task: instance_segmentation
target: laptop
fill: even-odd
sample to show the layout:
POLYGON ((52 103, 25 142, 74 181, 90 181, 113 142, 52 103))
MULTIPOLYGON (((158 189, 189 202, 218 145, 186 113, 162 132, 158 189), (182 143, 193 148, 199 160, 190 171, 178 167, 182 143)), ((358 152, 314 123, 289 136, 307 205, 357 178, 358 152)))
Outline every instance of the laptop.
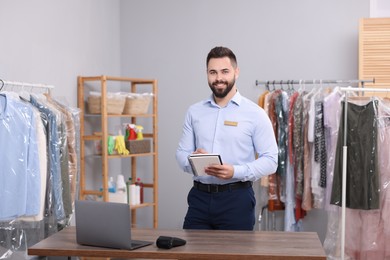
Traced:
POLYGON ((153 242, 137 240, 131 239, 131 218, 130 205, 123 203, 105 202, 85 200, 75 200, 76 240, 78 244, 93 246, 122 249, 132 250, 149 245, 153 244, 153 242))

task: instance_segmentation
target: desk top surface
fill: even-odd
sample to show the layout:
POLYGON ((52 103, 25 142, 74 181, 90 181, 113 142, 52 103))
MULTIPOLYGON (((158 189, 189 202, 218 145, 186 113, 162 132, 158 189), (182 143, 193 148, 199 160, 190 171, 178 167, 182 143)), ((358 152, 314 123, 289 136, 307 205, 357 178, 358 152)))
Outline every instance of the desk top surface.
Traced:
POLYGON ((74 226, 70 226, 59 232, 41 241, 28 249, 28 255, 51 256, 78 256, 101 257, 126 258, 180 259, 238 259, 241 257, 248 259, 327 259, 317 234, 313 232, 288 232, 246 231, 227 231, 205 230, 171 230, 149 229, 132 229, 132 239, 151 241, 152 245, 144 247, 131 251, 79 245, 76 241, 76 231, 74 226), (173 248, 168 250, 157 248, 155 241, 160 236, 172 236, 181 238, 187 241, 186 245, 173 248))

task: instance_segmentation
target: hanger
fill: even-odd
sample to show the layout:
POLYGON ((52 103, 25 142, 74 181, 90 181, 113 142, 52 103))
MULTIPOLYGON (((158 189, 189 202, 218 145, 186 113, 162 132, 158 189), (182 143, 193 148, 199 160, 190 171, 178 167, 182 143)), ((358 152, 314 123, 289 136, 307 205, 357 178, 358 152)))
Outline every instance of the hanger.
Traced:
POLYGON ((280 88, 280 90, 283 90, 283 80, 280 80, 279 84, 280 88))
POLYGON ((376 99, 375 97, 371 96, 349 96, 348 99, 348 101, 358 105, 365 105, 370 102, 376 99))
POLYGON ((26 91, 25 88, 25 86, 23 85, 21 86, 21 90, 18 94, 20 98, 21 99, 25 101, 30 101, 30 94, 32 92, 32 88, 31 86, 30 93, 26 91))
POLYGON ((301 79, 299 81, 299 87, 298 91, 302 93, 303 92, 306 90, 305 82, 301 79))
POLYGON ((288 84, 289 92, 288 90, 289 95, 291 95, 295 92, 294 85, 294 80, 291 80, 288 84))
POLYGON ((328 95, 329 94, 334 90, 336 90, 338 88, 336 84, 333 88, 332 88, 331 84, 328 82, 325 83, 326 87, 324 89, 324 94, 328 95))
POLYGON ((308 92, 306 96, 308 96, 312 97, 312 96, 317 94, 318 89, 315 87, 316 81, 314 78, 313 81, 312 85, 313 85, 311 90, 308 92))
POLYGON ((282 88, 285 92, 286 90, 286 93, 289 93, 290 87, 289 88, 290 80, 287 80, 286 85, 286 89, 282 88))
POLYGON ((315 96, 316 100, 322 100, 324 96, 323 85, 322 79, 319 79, 319 86, 316 92, 315 91, 315 96))

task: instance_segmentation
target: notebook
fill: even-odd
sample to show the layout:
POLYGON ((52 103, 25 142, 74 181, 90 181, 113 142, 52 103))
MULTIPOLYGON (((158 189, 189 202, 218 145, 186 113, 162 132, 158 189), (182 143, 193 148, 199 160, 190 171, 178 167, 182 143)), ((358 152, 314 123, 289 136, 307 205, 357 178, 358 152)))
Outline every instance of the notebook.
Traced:
POLYGON ((222 160, 220 155, 218 154, 190 154, 188 157, 189 162, 192 168, 193 172, 195 176, 207 176, 207 175, 204 170, 206 167, 213 164, 222 165, 222 160))
POLYGON ((77 243, 84 245, 123 249, 131 250, 153 244, 153 242, 137 240, 133 240, 131 237, 131 217, 130 206, 124 203, 104 202, 81 200, 76 200, 75 203, 76 239, 77 243))

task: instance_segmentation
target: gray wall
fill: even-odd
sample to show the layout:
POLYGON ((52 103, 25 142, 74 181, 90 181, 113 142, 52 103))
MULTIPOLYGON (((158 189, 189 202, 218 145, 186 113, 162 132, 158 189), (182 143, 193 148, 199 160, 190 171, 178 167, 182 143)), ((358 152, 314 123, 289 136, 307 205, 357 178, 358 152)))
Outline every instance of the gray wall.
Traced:
MULTIPOLYGON (((237 84, 241 93, 255 101, 265 88, 255 85, 255 80, 322 79, 356 79, 358 75, 358 34, 359 18, 369 17, 369 1, 355 0, 339 1, 301 0, 297 1, 281 0, 274 1, 258 0, 231 1, 221 0, 209 1, 205 0, 191 1, 169 0, 164 1, 153 0, 123 1, 121 11, 121 34, 122 74, 128 73, 143 77, 151 77, 159 79, 159 165, 160 227, 169 228, 180 228, 186 211, 186 197, 191 184, 190 176, 180 171, 174 157, 185 113, 189 105, 208 96, 210 92, 206 81, 205 58, 209 50, 216 45, 228 46, 236 53, 241 71, 237 84)), ((304 226, 307 231, 317 231, 321 239, 325 236, 326 216, 322 210, 314 210, 304 219, 304 226)))
MULTIPOLYGON (((255 80, 308 79, 355 79, 358 75, 358 31, 359 19, 369 16, 369 0, 298 0, 294 1, 284 0, 267 1, 263 0, 164 0, 126 0, 86 0, 82 1, 72 0, 2 0, 0 4, 0 79, 52 84, 56 86, 53 95, 66 100, 71 105, 76 105, 76 79, 78 75, 98 75, 103 74, 136 77, 157 78, 159 86, 159 228, 180 228, 186 211, 186 197, 191 184, 190 176, 181 172, 176 163, 174 155, 180 135, 185 112, 189 105, 209 95, 205 71, 205 58, 208 51, 216 45, 226 45, 235 51, 241 71, 237 84, 241 93, 255 101, 264 90, 263 86, 255 86, 255 80)), ((312 211, 305 219, 305 230, 317 231, 323 240, 327 220, 322 211, 312 211)))
POLYGON ((120 21, 119 17, 120 1, 116 0, 109 1, 101 0, 86 0, 82 1, 74 0, 63 1, 59 0, 1 0, 0 5, 0 78, 5 80, 55 85, 53 95, 73 106, 77 106, 77 75, 83 75, 120 74, 120 21))

